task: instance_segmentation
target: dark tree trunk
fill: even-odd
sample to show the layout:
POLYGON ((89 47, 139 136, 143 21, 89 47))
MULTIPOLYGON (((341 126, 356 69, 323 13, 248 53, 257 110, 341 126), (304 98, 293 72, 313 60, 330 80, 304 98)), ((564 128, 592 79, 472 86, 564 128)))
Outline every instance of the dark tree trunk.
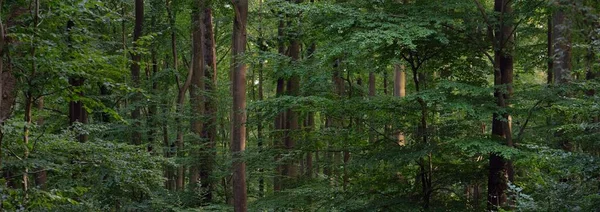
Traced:
POLYGON ((231 69, 233 105, 232 110, 231 151, 233 155, 233 180, 234 211, 239 212, 243 212, 247 211, 247 205, 246 176, 245 172, 246 168, 246 164, 241 159, 241 154, 244 152, 246 143, 246 111, 246 66, 240 58, 245 54, 246 46, 246 29, 248 9, 248 0, 233 0, 235 14, 234 18, 232 42, 232 54, 231 69))
POLYGON ((195 0, 192 12, 192 69, 193 71, 190 90, 189 91, 192 116, 191 121, 191 130, 195 135, 190 152, 192 160, 192 164, 189 169, 189 180, 190 188, 196 192, 198 188, 197 185, 200 181, 200 165, 205 162, 201 160, 201 149, 200 147, 202 144, 201 140, 203 131, 203 122, 201 118, 204 114, 205 105, 203 93, 205 88, 204 77, 204 58, 202 48, 203 48, 201 27, 202 21, 202 0, 195 0))
MULTIPOLYGON (((509 100, 512 94, 513 70, 513 55, 512 57, 514 39, 513 32, 513 26, 504 18, 509 18, 512 11, 510 0, 495 0, 494 10, 500 13, 499 18, 499 26, 496 28, 494 52, 495 56, 494 67, 494 84, 496 87, 494 94, 497 106, 501 108, 506 108, 509 104, 509 100)), ((513 172, 512 163, 498 154, 493 152, 490 156, 489 166, 488 187, 488 210, 495 210, 506 205, 507 201, 507 194, 508 182, 513 180, 513 172)), ((494 112, 492 124, 492 139, 503 140, 505 145, 512 147, 513 143, 512 138, 511 119, 508 113, 499 114, 494 112)))
POLYGON ((565 12, 564 4, 560 3, 556 3, 558 8, 554 12, 552 16, 552 42, 553 56, 552 64, 554 78, 554 82, 560 84, 565 84, 570 82, 571 78, 571 71, 572 67, 571 56, 572 52, 571 50, 570 21, 566 15, 565 12))
POLYGON ((553 58, 553 41, 552 34, 553 31, 552 16, 548 17, 547 26, 548 27, 547 32, 547 61, 548 59, 547 64, 548 68, 547 73, 547 84, 553 84, 554 78, 553 70, 554 72, 553 63, 554 65, 553 58))
MULTIPOLYGON (((275 130, 274 137, 274 148, 279 149, 283 148, 285 136, 283 135, 283 131, 285 128, 285 122, 286 116, 285 112, 281 112, 275 117, 274 126, 275 130)), ((285 54, 284 31, 284 23, 283 18, 280 17, 278 28, 278 52, 281 56, 285 54)), ((278 165, 276 169, 276 173, 274 177, 274 191, 280 191, 282 187, 281 176, 283 173, 283 166, 278 165)), ((276 84, 276 97, 284 96, 285 88, 285 81, 282 77, 278 77, 276 84)), ((280 158, 280 154, 275 157, 275 161, 279 162, 280 158)))
MULTIPOLYGON (((139 51, 137 42, 142 35, 143 22, 144 18, 144 0, 135 0, 135 20, 133 38, 133 51, 131 52, 132 62, 130 68, 133 85, 134 87, 139 88, 140 84, 140 72, 141 54, 137 51, 139 51)), ((133 100, 134 108, 131 114, 134 124, 134 129, 132 135, 132 143, 135 145, 141 145, 142 135, 140 131, 141 125, 140 121, 141 115, 141 109, 139 105, 138 105, 141 98, 139 93, 135 93, 133 100)))
POLYGON ((213 183, 210 178, 215 163, 216 145, 216 141, 217 131, 216 127, 217 123, 217 104, 216 93, 217 77, 216 46, 214 37, 213 24, 212 8, 206 0, 203 0, 202 6, 203 12, 201 28, 203 45, 202 48, 204 61, 205 93, 207 94, 205 97, 205 121, 202 136, 204 138, 201 152, 202 152, 200 172, 201 188, 204 192, 204 202, 211 202, 213 198, 213 183))

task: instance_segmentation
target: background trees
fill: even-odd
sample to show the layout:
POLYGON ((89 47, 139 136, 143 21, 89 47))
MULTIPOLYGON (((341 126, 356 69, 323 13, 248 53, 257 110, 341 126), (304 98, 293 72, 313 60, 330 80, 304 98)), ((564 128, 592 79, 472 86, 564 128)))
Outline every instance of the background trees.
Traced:
POLYGON ((274 0, 127 0, 22 0, 0 2, 0 77, 1 207, 5 210, 115 211, 248 210, 361 211, 449 210, 466 211, 496 210, 557 211, 577 208, 586 211, 598 209, 600 116, 598 95, 599 41, 598 5, 595 1, 513 0, 406 0, 346 0, 296 1, 274 0))

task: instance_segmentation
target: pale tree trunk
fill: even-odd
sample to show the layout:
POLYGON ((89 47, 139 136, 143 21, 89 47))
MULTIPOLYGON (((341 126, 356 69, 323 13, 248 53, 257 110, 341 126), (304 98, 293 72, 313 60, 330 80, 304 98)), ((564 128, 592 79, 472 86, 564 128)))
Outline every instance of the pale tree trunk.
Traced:
POLYGON ((234 7, 235 14, 234 18, 232 42, 232 54, 231 69, 233 105, 232 109, 231 138, 231 151, 233 155, 233 187, 234 211, 239 212, 243 212, 247 211, 246 172, 246 165, 242 157, 246 144, 246 83, 246 64, 242 61, 246 48, 246 29, 248 9, 248 0, 232 0, 234 7))
MULTIPOLYGON (((24 117, 25 125, 23 131, 23 145, 24 151, 23 160, 27 160, 29 156, 30 152, 29 146, 30 140, 30 128, 32 124, 32 109, 34 101, 32 81, 28 81, 29 85, 25 94, 24 117)), ((36 50, 35 39, 38 29, 39 17, 39 10, 40 4, 39 0, 35 0, 34 3, 33 32, 33 40, 31 48, 31 71, 30 75, 34 79, 37 73, 36 54, 36 50)), ((24 195, 23 201, 26 206, 28 202, 29 179, 28 174, 29 170, 28 167, 25 167, 22 174, 22 187, 24 195)))
MULTIPOLYGON (((406 89, 405 91, 406 83, 405 65, 395 64, 394 67, 395 74, 394 77, 394 96, 398 98, 404 98, 406 95, 406 89)), ((397 141, 398 145, 403 146, 407 145, 406 144, 405 137, 403 133, 398 128, 395 134, 395 138, 397 141)))

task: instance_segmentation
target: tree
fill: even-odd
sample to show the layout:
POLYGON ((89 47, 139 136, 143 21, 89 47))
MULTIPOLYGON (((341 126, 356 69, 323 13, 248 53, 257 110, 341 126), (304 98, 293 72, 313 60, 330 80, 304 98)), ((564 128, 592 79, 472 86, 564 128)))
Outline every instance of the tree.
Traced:
POLYGON ((204 62, 205 92, 204 102, 205 100, 204 120, 202 136, 204 141, 201 145, 202 149, 202 165, 200 169, 201 188, 205 191, 204 200, 210 202, 213 200, 213 183, 210 178, 214 167, 216 150, 217 126, 217 73, 216 42, 215 44, 213 25, 213 11, 211 1, 204 0, 202 3, 202 22, 200 26, 202 34, 202 49, 204 62))
MULTIPOLYGON (((144 0, 135 0, 135 20, 133 38, 133 48, 132 52, 130 52, 132 60, 130 67, 132 81, 134 88, 139 88, 140 84, 140 76, 141 56, 139 40, 142 35, 142 32, 144 20, 144 0)), ((132 135, 132 143, 136 145, 141 145, 142 135, 140 131, 141 123, 141 108, 139 104, 140 99, 140 94, 136 91, 133 100, 134 108, 131 114, 131 118, 133 119, 135 128, 132 135)))
MULTIPOLYGON (((499 13, 497 26, 488 25, 489 35, 493 36, 494 62, 494 94, 498 108, 503 109, 509 106, 509 101, 513 91, 513 58, 512 54, 514 46, 514 27, 509 20, 512 13, 512 2, 503 0, 495 0, 494 7, 494 11, 499 13)), ((514 181, 514 176, 512 163, 502 156, 497 153, 491 153, 489 161, 488 192, 488 210, 496 210, 507 203, 507 195, 508 183, 514 181)), ((506 112, 494 113, 492 124, 492 138, 502 140, 504 144, 510 147, 514 146, 512 138, 512 128, 510 115, 506 112)))
POLYGON ((248 10, 248 0, 232 0, 234 10, 235 14, 234 18, 232 42, 231 80, 232 84, 232 92, 233 100, 231 130, 232 134, 231 139, 231 150, 234 160, 232 168, 233 170, 233 181, 234 211, 238 212, 247 211, 246 173, 246 164, 241 158, 246 146, 246 111, 246 66, 243 60, 246 49, 246 37, 247 29, 246 29, 248 10))

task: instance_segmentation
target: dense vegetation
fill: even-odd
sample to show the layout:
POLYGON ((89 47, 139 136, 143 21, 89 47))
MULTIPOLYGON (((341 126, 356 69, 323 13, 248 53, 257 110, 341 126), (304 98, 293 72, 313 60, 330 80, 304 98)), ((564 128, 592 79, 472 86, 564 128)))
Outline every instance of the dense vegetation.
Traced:
POLYGON ((600 205, 600 97, 596 93, 600 83, 600 2, 591 0, 178 0, 0 0, 0 177, 1 209, 8 211, 416 211, 599 211, 600 205))

